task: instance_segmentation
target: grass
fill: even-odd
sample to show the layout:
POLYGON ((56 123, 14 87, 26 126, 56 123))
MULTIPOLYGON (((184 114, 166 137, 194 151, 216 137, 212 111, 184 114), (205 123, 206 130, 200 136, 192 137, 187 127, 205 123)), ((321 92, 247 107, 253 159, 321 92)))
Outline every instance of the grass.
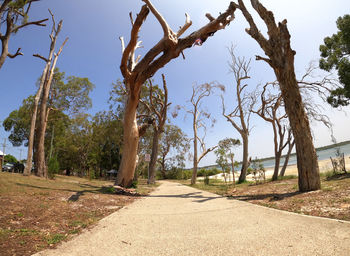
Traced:
POLYGON ((147 185, 145 180, 140 180, 136 189, 135 188, 136 195, 125 195, 117 194, 112 181, 96 180, 90 180, 69 176, 63 176, 57 175, 54 180, 49 180, 33 176, 25 177, 16 173, 12 173, 0 172, 0 255, 31 255, 40 250, 47 248, 53 248, 63 240, 69 239, 74 235, 78 234, 85 228, 90 227, 102 218, 114 212, 137 199, 141 195, 146 195, 158 185, 147 185))
MULTIPOLYGON (((231 198, 282 210, 316 216, 333 218, 337 219, 350 221, 350 174, 334 174, 333 171, 321 174, 321 189, 317 191, 313 191, 308 193, 302 193, 298 191, 298 181, 297 176, 293 175, 286 176, 276 181, 267 180, 265 183, 256 185, 255 182, 250 182, 234 185, 231 183, 226 184, 220 180, 210 180, 209 185, 205 185, 202 181, 198 181, 193 187, 231 198)), ((189 181, 181 181, 180 183, 191 186, 189 181)))

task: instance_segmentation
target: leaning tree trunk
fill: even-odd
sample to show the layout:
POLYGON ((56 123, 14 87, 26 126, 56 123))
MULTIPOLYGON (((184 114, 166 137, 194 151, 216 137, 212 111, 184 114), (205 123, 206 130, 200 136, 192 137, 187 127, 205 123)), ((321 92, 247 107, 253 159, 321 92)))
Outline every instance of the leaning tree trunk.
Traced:
POLYGON ((272 181, 276 181, 278 178, 279 169, 280 165, 281 153, 282 153, 281 151, 277 151, 275 154, 275 161, 274 172, 272 177, 272 181))
POLYGON ((139 140, 139 132, 136 117, 136 113, 137 107, 139 100, 139 94, 138 93, 129 96, 127 101, 124 116, 123 147, 123 151, 122 158, 117 177, 115 184, 124 187, 130 187, 132 183, 137 162, 137 152, 139 140))
POLYGON ((160 132, 158 129, 154 129, 152 147, 152 152, 150 161, 149 166, 149 171, 148 184, 153 184, 155 183, 156 169, 156 165, 158 154, 158 148, 160 132))
POLYGON ((238 0, 239 5, 237 6, 242 12, 250 26, 250 28, 245 31, 257 41, 262 49, 268 57, 255 56, 257 60, 262 60, 268 63, 273 69, 280 86, 285 107, 295 140, 297 156, 298 175, 299 191, 302 192, 316 190, 320 189, 320 178, 316 152, 313 143, 308 119, 303 104, 295 74, 294 67, 294 55, 297 53, 291 48, 290 41, 291 36, 287 27, 287 20, 284 20, 277 25, 273 13, 269 11, 257 0, 250 0, 253 7, 266 24, 268 31, 267 30, 268 39, 264 37, 255 23, 253 18, 245 7, 243 0, 238 0))
POLYGON ((291 152, 294 146, 294 141, 290 144, 289 145, 289 146, 287 154, 286 153, 284 164, 282 168, 280 173, 280 177, 283 177, 285 174, 286 169, 288 165, 289 160, 291 152))
POLYGON ((299 191, 303 192, 320 189, 320 179, 318 163, 316 152, 314 147, 308 118, 306 114, 295 75, 293 66, 282 73, 277 73, 283 99, 285 103, 285 109, 288 116, 295 140, 296 150, 297 156, 298 178, 299 191))
POLYGON ((245 181, 246 180, 247 170, 249 165, 248 160, 248 136, 246 135, 242 135, 243 151, 243 155, 241 171, 238 182, 241 183, 245 181))

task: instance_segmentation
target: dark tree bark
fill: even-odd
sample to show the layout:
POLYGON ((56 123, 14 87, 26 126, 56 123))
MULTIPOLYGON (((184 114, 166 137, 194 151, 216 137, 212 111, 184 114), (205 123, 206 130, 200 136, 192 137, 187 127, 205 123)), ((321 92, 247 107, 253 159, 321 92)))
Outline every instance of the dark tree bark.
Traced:
POLYGON ((291 152, 293 148, 295 143, 294 140, 293 141, 289 141, 288 145, 288 149, 287 153, 285 157, 284 164, 281 170, 280 175, 282 178, 285 174, 286 168, 287 168, 291 152))
POLYGON ((319 170, 316 152, 313 144, 309 121, 305 111, 295 74, 294 67, 294 61, 295 51, 291 49, 290 42, 290 35, 287 26, 287 21, 284 20, 276 25, 275 19, 273 13, 269 11, 257 0, 251 0, 252 5, 267 26, 268 32, 268 40, 263 36, 257 27, 251 15, 246 8, 242 0, 238 0, 237 8, 241 10, 250 27, 246 32, 257 41, 267 56, 267 57, 256 56, 256 60, 263 60, 269 64, 273 69, 278 80, 285 105, 285 110, 288 116, 295 140, 297 156, 298 176, 299 191, 303 192, 308 191, 316 190, 320 189, 320 179, 319 170))
POLYGON ((32 25, 41 26, 47 26, 43 23, 49 19, 38 20, 38 21, 25 22, 19 25, 17 23, 19 20, 24 19, 28 14, 32 3, 38 0, 30 0, 25 2, 28 2, 24 4, 23 8, 19 9, 10 5, 15 1, 9 0, 4 0, 0 6, 0 16, 1 20, 0 25, 0 39, 2 45, 1 49, 0 60, 0 70, 3 65, 7 57, 14 58, 18 56, 23 55, 20 48, 17 49, 16 53, 13 54, 9 53, 9 43, 11 35, 17 32, 24 27, 32 25), (2 30, 2 26, 5 26, 5 29, 2 30), (3 16, 6 20, 2 21, 3 16), (1 31, 4 31, 4 35, 1 31))
POLYGON ((225 28, 234 18, 234 13, 236 9, 234 3, 231 3, 228 9, 215 19, 210 14, 206 15, 209 20, 209 23, 191 34, 184 38, 180 38, 183 34, 192 24, 188 15, 186 13, 186 23, 176 32, 173 31, 162 16, 149 0, 142 0, 146 3, 141 9, 135 20, 131 19, 132 25, 130 41, 124 49, 124 39, 122 39, 123 54, 120 67, 128 93, 123 126, 124 132, 123 153, 121 163, 116 181, 116 185, 127 187, 131 185, 135 170, 136 163, 135 163, 138 145, 139 135, 139 131, 136 120, 136 110, 139 100, 140 89, 144 82, 151 77, 161 68, 173 59, 178 57, 186 49, 191 47, 198 38, 204 42, 217 31, 225 28), (139 57, 135 58, 135 51, 140 45, 138 38, 139 31, 150 11, 151 11, 160 24, 163 30, 163 37, 154 47, 150 49, 142 59, 139 57))
POLYGON ((151 157, 149 165, 149 171, 148 184, 155 184, 156 169, 156 165, 158 156, 159 143, 159 139, 164 130, 164 126, 167 118, 167 110, 170 104, 168 101, 168 92, 165 77, 162 73, 163 87, 164 97, 160 97, 160 96, 153 98, 152 82, 150 82, 150 95, 149 110, 156 115, 156 119, 153 123, 153 131, 152 150, 151 157))

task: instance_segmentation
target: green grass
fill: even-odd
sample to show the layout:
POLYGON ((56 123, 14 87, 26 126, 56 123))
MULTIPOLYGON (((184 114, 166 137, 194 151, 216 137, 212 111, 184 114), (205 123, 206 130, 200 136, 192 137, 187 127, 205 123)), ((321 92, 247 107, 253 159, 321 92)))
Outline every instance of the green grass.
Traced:
POLYGON ((65 237, 65 235, 61 234, 53 234, 49 236, 46 240, 49 245, 58 243, 64 239, 65 237))

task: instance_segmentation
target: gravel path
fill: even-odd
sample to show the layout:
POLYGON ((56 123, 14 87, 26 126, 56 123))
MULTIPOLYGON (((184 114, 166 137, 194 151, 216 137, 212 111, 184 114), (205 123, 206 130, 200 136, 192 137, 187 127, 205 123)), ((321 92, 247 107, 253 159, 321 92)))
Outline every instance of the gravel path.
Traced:
POLYGON ((150 255, 154 256, 161 255, 313 255, 350 255, 350 223, 322 218, 304 216, 263 207, 239 201, 226 199, 220 196, 175 183, 164 182, 148 197, 138 200, 132 204, 101 220, 96 227, 63 244, 56 249, 43 251, 35 255, 96 255, 150 255))

